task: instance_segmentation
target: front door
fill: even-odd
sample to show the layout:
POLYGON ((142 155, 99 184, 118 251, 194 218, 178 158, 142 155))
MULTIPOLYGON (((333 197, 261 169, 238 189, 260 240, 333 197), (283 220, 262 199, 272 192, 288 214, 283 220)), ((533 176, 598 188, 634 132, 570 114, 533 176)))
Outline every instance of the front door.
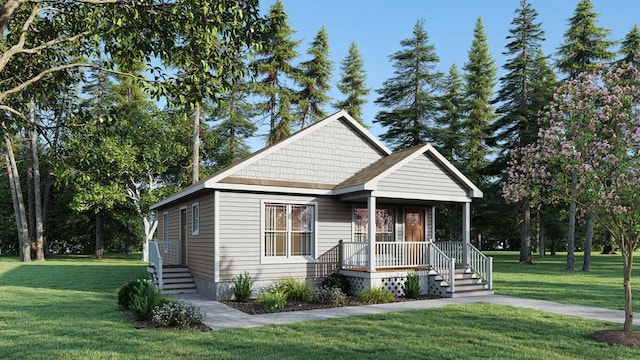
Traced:
MULTIPOLYGON (((424 212, 423 210, 413 209, 405 210, 405 242, 425 242, 424 212)), ((410 266, 424 265, 422 244, 408 245, 406 245, 405 260, 406 264, 410 266)))
POLYGON ((187 243, 186 245, 187 239, 187 209, 185 208, 180 210, 180 247, 181 251, 180 256, 180 265, 186 265, 186 249, 187 243))

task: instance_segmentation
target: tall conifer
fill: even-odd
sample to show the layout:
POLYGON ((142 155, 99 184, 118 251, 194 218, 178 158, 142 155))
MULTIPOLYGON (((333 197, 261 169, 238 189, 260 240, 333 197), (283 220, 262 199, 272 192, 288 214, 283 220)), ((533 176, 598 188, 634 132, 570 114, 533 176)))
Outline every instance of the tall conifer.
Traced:
POLYGON ((636 24, 632 28, 622 41, 620 50, 622 57, 620 61, 633 64, 636 67, 640 67, 640 29, 636 24))
POLYGON ((464 95, 464 83, 457 66, 453 63, 444 81, 443 95, 440 102, 440 108, 441 116, 438 117, 437 122, 440 128, 435 144, 443 155, 449 160, 456 163, 460 158, 461 151, 460 146, 464 142, 463 137, 462 128, 465 117, 465 111, 466 107, 464 95))
POLYGON ((400 41, 403 49, 391 55, 395 76, 385 81, 382 88, 377 91, 379 96, 375 103, 386 109, 379 112, 374 121, 387 129, 381 137, 396 149, 404 148, 420 144, 434 139, 435 131, 435 121, 438 115, 438 91, 443 74, 435 70, 439 58, 435 52, 435 46, 428 43, 429 39, 422 20, 418 20, 413 30, 413 38, 400 41))
POLYGON ((345 110, 356 120, 361 124, 365 125, 362 117, 363 113, 362 108, 367 101, 366 97, 369 93, 371 89, 366 86, 366 72, 364 69, 364 64, 356 43, 352 42, 348 50, 348 54, 341 63, 341 78, 337 86, 339 90, 346 98, 335 103, 334 107, 345 110))
POLYGON ((307 53, 313 58, 300 64, 301 73, 299 77, 299 82, 302 86, 302 90, 298 94, 299 102, 298 106, 301 119, 301 127, 304 128, 307 123, 312 123, 326 117, 326 113, 323 108, 330 100, 328 93, 331 87, 329 83, 332 75, 332 63, 329 58, 329 48, 328 35, 325 28, 323 27, 318 31, 307 53))

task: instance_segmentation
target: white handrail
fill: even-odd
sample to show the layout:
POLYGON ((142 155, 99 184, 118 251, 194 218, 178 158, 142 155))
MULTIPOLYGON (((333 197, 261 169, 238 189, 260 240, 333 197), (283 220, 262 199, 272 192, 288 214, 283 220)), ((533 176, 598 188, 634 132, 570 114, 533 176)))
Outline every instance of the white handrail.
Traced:
POLYGON ((447 257, 454 258, 459 263, 464 263, 464 253, 463 255, 464 250, 462 242, 450 241, 445 241, 443 242, 439 241, 435 243, 439 249, 445 253, 447 257))
POLYGON ((342 242, 342 257, 341 261, 343 269, 358 268, 367 267, 367 255, 368 243, 364 242, 342 242))
POLYGON ((469 267, 475 272, 483 279, 486 281, 489 289, 493 289, 492 282, 492 258, 485 255, 473 245, 469 244, 469 267))
POLYGON ((451 293, 455 292, 455 268, 456 258, 450 257, 437 246, 430 241, 429 252, 429 260, 432 270, 433 270, 444 279, 445 282, 449 285, 451 293))
POLYGON ((428 252, 429 242, 376 242, 376 267, 381 268, 400 268, 405 267, 428 266, 428 252))
POLYGON ((158 284, 158 289, 161 290, 163 289, 163 261, 157 241, 149 241, 149 264, 152 264, 154 266, 157 278, 158 284))

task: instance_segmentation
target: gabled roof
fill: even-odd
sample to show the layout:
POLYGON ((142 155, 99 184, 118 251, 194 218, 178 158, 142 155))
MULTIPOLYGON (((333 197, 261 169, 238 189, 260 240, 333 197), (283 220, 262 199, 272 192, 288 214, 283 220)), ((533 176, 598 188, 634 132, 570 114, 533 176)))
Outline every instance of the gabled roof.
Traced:
POLYGON ((429 153, 436 162, 458 182, 468 190, 470 197, 480 198, 484 195, 481 190, 456 168, 430 144, 424 144, 397 151, 384 158, 377 161, 359 172, 336 187, 333 193, 337 195, 359 191, 376 190, 378 182, 387 176, 419 156, 429 153))
MULTIPOLYGON (((346 111, 341 110, 320 121, 317 122, 299 131, 282 141, 262 149, 234 164, 215 173, 209 177, 179 192, 152 206, 151 209, 155 209, 162 206, 205 189, 225 188, 227 189, 248 187, 261 185, 259 181, 254 180, 250 181, 246 179, 238 179, 233 176, 238 172, 273 154, 289 145, 322 128, 338 121, 343 121, 368 144, 383 156, 387 156, 392 153, 389 149, 372 134, 355 120, 346 111)), ((335 185, 329 187, 324 184, 317 186, 311 186, 310 183, 298 182, 290 182, 287 184, 281 184, 280 187, 308 189, 310 191, 330 191, 335 185)))

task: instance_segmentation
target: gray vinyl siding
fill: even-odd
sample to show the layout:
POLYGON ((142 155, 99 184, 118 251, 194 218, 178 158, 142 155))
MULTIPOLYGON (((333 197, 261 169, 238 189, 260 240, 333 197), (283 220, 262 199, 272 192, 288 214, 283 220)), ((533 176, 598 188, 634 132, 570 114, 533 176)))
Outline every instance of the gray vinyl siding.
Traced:
POLYGON ((341 120, 336 120, 304 136, 248 166, 232 174, 231 176, 254 179, 332 184, 337 185, 350 177, 363 168, 383 157, 382 153, 341 120))
POLYGON ((187 223, 186 242, 187 246, 186 257, 186 262, 193 276, 213 280, 214 258, 214 197, 212 192, 205 192, 196 197, 191 197, 183 199, 179 202, 174 203, 169 207, 157 209, 159 222, 157 230, 158 238, 160 242, 164 241, 164 213, 168 213, 169 231, 169 240, 174 241, 180 241, 180 212, 181 208, 186 208, 187 214, 187 223), (199 202, 200 220, 199 235, 192 235, 192 224, 193 218, 192 205, 199 202))
POLYGON ((378 184, 377 190, 382 191, 386 191, 428 195, 444 196, 467 197, 467 190, 453 179, 444 168, 439 165, 428 155, 419 156, 382 179, 378 184))
POLYGON ((351 206, 328 197, 299 196, 245 193, 221 192, 220 197, 219 212, 220 222, 219 226, 220 242, 220 282, 230 281, 237 275, 246 271, 258 281, 273 281, 285 276, 312 278, 325 276, 336 268, 339 240, 349 241, 351 236, 351 206), (287 262, 272 264, 262 264, 260 251, 262 238, 261 229, 261 200, 286 203, 291 202, 316 202, 318 214, 317 232, 317 261, 312 263, 305 263, 287 262))

